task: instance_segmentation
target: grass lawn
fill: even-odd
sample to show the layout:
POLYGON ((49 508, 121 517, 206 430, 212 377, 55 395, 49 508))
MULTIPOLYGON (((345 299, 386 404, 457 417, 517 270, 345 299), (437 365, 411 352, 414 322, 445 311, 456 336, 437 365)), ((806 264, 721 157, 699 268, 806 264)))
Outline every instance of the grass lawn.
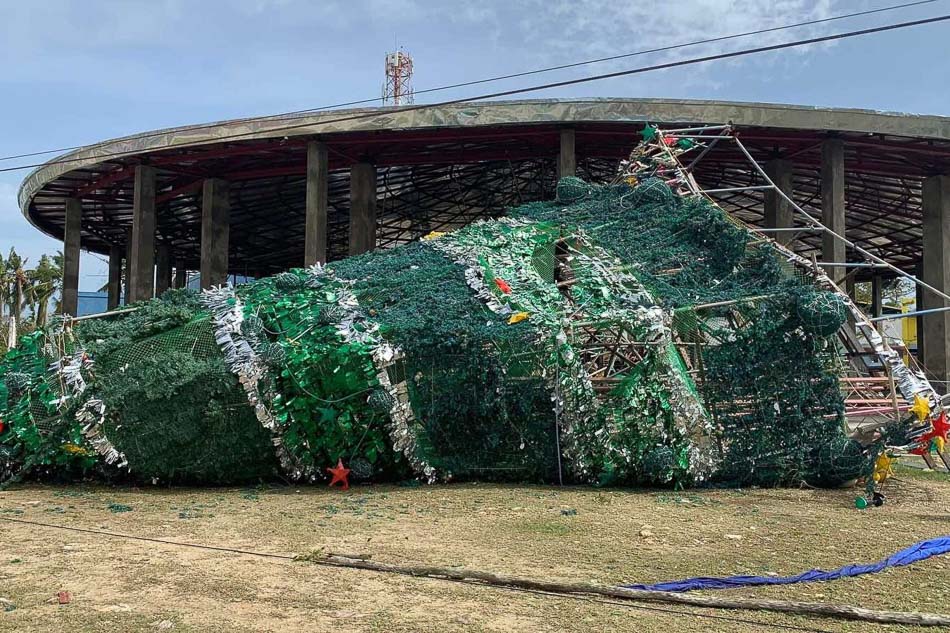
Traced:
MULTIPOLYGON (((886 506, 860 511, 852 506, 857 490, 696 490, 681 492, 468 484, 411 487, 358 485, 347 492, 321 487, 280 487, 188 489, 24 485, 0 493, 0 517, 288 555, 323 547, 336 552, 372 554, 374 560, 397 563, 429 563, 547 579, 611 584, 671 580, 694 575, 789 574, 812 568, 874 561, 921 539, 950 534, 950 475, 902 468, 888 485, 886 506)), ((878 629, 865 623, 755 612, 717 611, 658 605, 641 607, 317 566, 312 564, 115 538, 0 521, 0 599, 0 631, 36 632, 197 631, 756 631, 768 630, 865 631, 878 629), (61 590, 70 592, 70 604, 59 605, 55 597, 61 590)), ((950 557, 938 557, 902 569, 830 583, 728 591, 731 595, 848 603, 871 608, 950 613, 950 557)), ((879 630, 898 631, 914 629, 891 626, 879 630)))

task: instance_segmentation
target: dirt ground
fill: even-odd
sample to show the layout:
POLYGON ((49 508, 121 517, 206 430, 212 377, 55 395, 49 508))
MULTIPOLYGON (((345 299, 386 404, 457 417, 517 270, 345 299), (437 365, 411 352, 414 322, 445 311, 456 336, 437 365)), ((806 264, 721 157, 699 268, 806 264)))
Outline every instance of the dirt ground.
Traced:
MULTIPOLYGON (((611 584, 671 580, 694 575, 791 574, 816 566, 825 568, 876 560, 918 540, 950 534, 950 477, 904 470, 890 486, 885 507, 860 511, 852 506, 856 490, 757 490, 643 491, 466 484, 438 486, 361 486, 343 492, 322 487, 186 489, 26 485, 0 493, 0 632, 220 631, 755 631, 768 630, 875 631, 869 624, 756 612, 718 611, 661 606, 637 607, 479 586, 323 567, 308 563, 160 544, 8 522, 14 519, 293 556, 320 547, 339 552, 372 554, 374 560, 397 563, 427 563, 549 579, 611 584), (69 604, 57 604, 60 590, 70 593, 69 604)), ((874 608, 950 613, 950 557, 943 556, 885 573, 829 583, 721 592, 732 595, 849 603, 874 608)), ((912 628, 891 626, 881 630, 900 631, 912 628)))

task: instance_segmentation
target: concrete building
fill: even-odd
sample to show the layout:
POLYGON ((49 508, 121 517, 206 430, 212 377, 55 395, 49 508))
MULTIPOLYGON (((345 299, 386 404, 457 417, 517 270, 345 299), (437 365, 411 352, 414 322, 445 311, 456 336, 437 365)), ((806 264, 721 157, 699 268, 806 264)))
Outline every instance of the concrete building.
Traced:
MULTIPOLYGON (((523 202, 552 198, 557 177, 572 174, 596 181, 610 179, 647 122, 669 127, 731 122, 757 162, 795 202, 849 240, 947 293, 950 288, 950 118, 766 104, 647 99, 601 99, 463 103, 450 106, 375 108, 245 120, 162 130, 96 144, 50 161, 25 178, 18 197, 24 215, 41 231, 63 241, 66 258, 64 308, 74 312, 80 248, 110 257, 110 307, 118 304, 123 265, 132 301, 184 283, 185 271, 201 271, 201 286, 219 284, 230 275, 257 276, 408 242, 434 230, 451 230, 523 202)), ((693 173, 705 189, 731 189, 714 195, 724 208, 754 225, 790 229, 803 225, 790 205, 775 193, 736 188, 761 182, 733 144, 714 145, 693 173)), ((950 311, 921 316, 919 340, 922 360, 936 381, 950 380, 950 311)), ((802 254, 830 264, 856 260, 852 247, 814 232, 788 230, 773 234, 802 254)), ((842 284, 881 279, 881 268, 831 267, 832 276, 842 284)), ((943 301, 924 291, 918 304, 925 308, 943 307, 943 301)))

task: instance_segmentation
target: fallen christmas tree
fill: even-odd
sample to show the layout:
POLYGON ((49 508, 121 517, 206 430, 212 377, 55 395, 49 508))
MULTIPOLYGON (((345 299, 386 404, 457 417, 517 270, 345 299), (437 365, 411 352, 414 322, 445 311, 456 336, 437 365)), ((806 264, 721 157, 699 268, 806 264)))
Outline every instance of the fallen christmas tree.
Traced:
POLYGON ((203 293, 175 291, 112 316, 78 321, 64 319, 21 340, 0 365, 0 465, 6 478, 32 473, 72 477, 92 473, 166 482, 227 483, 275 477, 317 481, 340 459, 361 479, 568 481, 608 484, 685 485, 714 481, 747 484, 837 484, 867 473, 870 448, 849 440, 844 431, 844 406, 837 382, 841 371, 834 335, 847 316, 838 296, 818 288, 769 245, 729 220, 722 210, 702 198, 677 195, 659 179, 597 187, 568 177, 558 184, 557 201, 524 205, 500 219, 479 222, 450 234, 432 234, 421 242, 203 293))

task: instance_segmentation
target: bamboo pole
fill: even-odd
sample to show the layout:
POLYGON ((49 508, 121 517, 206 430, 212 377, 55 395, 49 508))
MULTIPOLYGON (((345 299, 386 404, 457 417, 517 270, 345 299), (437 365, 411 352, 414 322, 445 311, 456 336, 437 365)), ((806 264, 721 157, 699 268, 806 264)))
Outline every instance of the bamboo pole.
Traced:
POLYGON ((640 590, 590 584, 549 581, 509 576, 480 571, 424 565, 401 565, 371 561, 368 556, 353 558, 318 551, 296 556, 294 560, 328 566, 368 570, 383 573, 489 585, 573 595, 596 595, 633 601, 684 605, 694 607, 779 612, 872 622, 924 626, 950 626, 950 615, 914 612, 880 611, 849 605, 826 603, 722 597, 698 594, 640 590))
POLYGON ((739 303, 750 302, 766 299, 777 296, 773 294, 761 295, 730 300, 690 306, 690 309, 695 310, 707 309, 732 305, 739 303))
POLYGON ((86 315, 75 317, 69 317, 68 321, 72 322, 98 318, 102 318, 116 316, 121 314, 125 314, 137 311, 139 307, 132 307, 105 312, 86 315))
POLYGON ((773 188, 775 192, 811 223, 813 227, 827 233, 847 246, 852 248, 867 259, 889 269, 901 277, 911 280, 916 286, 920 286, 930 291, 944 299, 950 300, 950 296, 914 276, 907 273, 830 229, 806 211, 776 185, 737 137, 733 137, 737 146, 749 161, 765 182, 773 188))

